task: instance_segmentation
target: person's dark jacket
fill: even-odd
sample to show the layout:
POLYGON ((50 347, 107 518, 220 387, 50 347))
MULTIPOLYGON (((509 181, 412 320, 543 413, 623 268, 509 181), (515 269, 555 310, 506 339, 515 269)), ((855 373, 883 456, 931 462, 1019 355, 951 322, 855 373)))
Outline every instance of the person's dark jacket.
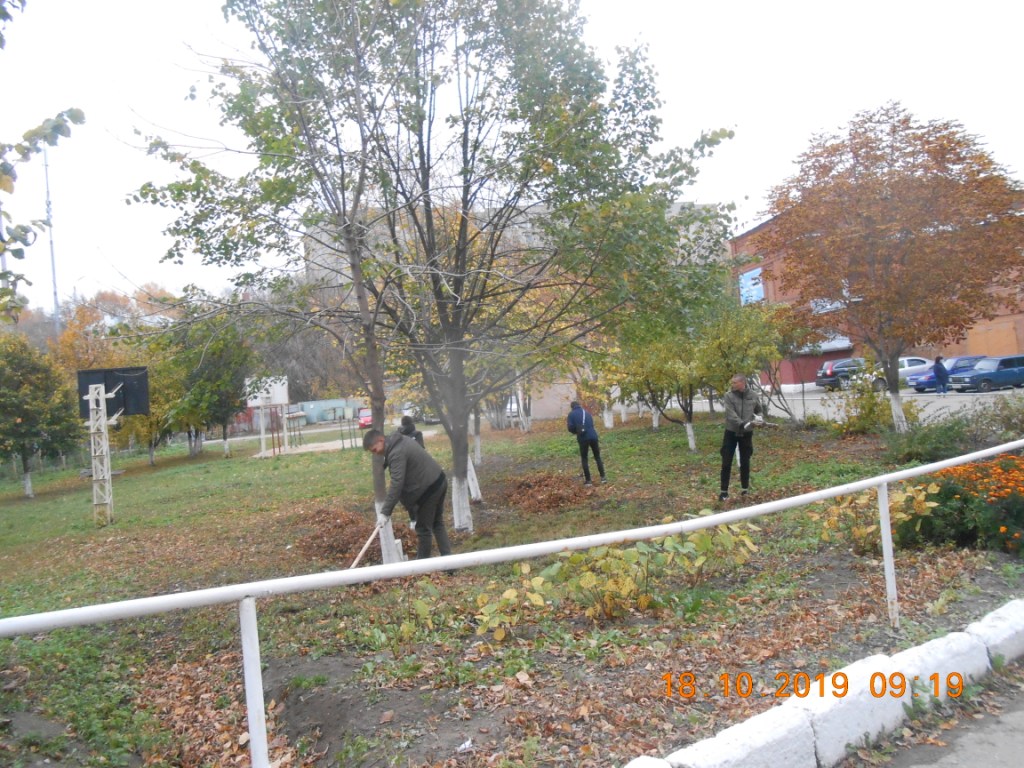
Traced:
POLYGON ((438 463, 412 439, 397 432, 385 438, 385 466, 389 471, 391 480, 386 498, 380 512, 385 515, 390 516, 399 501, 411 512, 415 512, 418 503, 427 491, 440 481, 443 475, 443 471, 438 463))
POLYGON ((746 389, 742 392, 731 390, 724 396, 723 401, 726 420, 725 428, 737 434, 743 434, 753 432, 752 428, 743 426, 751 423, 754 419, 754 415, 762 413, 760 403, 756 395, 750 389, 746 389))
POLYGON ((935 363, 932 368, 937 383, 941 385, 947 385, 949 381, 949 373, 944 364, 940 361, 935 363))
POLYGON ((595 441, 599 439, 591 414, 582 407, 578 405, 572 408, 567 418, 567 428, 569 432, 576 435, 578 441, 582 443, 590 441, 595 441))
POLYGON ((423 433, 416 428, 415 424, 403 424, 398 428, 398 433, 413 438, 421 447, 425 447, 423 433))

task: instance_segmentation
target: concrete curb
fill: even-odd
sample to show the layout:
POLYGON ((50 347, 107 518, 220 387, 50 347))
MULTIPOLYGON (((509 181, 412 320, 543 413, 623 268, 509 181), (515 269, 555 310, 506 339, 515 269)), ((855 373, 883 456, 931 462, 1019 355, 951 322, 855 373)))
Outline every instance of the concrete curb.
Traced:
POLYGON ((848 688, 843 696, 836 695, 840 686, 813 686, 811 696, 788 699, 783 703, 715 735, 660 758, 645 756, 630 761, 624 768, 829 768, 847 757, 848 747, 868 744, 900 726, 908 717, 908 709, 933 706, 963 685, 990 675, 993 665, 1008 663, 1024 656, 1024 600, 1016 598, 965 629, 890 656, 880 654, 862 659, 834 673, 829 679, 833 684, 839 672, 847 676, 848 688))

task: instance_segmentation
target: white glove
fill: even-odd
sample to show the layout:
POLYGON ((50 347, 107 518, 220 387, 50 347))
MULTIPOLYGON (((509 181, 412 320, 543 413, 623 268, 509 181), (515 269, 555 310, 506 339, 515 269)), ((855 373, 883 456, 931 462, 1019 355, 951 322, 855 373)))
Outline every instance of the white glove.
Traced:
POLYGON ((764 424, 764 418, 759 414, 755 414, 753 423, 759 426, 764 424))
POLYGON ((377 521, 377 527, 382 528, 386 526, 390 521, 390 516, 385 515, 379 512, 378 511, 376 515, 377 521))
POLYGON ((748 422, 744 424, 743 423, 742 427, 744 431, 749 430, 751 427, 751 422, 748 422))

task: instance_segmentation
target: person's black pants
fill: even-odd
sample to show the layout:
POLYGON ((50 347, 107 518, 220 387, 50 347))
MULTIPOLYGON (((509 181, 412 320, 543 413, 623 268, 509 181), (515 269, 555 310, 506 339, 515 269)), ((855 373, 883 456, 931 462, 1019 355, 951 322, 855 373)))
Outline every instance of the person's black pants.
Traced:
POLYGON ((730 481, 733 459, 737 446, 739 446, 741 487, 745 489, 749 488, 750 466, 750 459, 754 451, 753 446, 753 433, 738 434, 730 430, 725 430, 721 450, 722 461, 721 474, 721 483, 720 487, 722 491, 728 491, 730 481))
POLYGON ((599 440, 594 439, 592 440, 578 440, 580 455, 585 481, 590 483, 591 479, 591 475, 588 457, 588 452, 592 450, 600 477, 605 479, 605 469, 600 455, 599 440))
POLYGON ((436 540, 440 556, 451 555, 450 545, 443 519, 444 503, 447 490, 447 479, 443 479, 435 488, 431 488, 417 504, 415 523, 415 529, 418 537, 417 560, 432 557, 432 540, 436 540))

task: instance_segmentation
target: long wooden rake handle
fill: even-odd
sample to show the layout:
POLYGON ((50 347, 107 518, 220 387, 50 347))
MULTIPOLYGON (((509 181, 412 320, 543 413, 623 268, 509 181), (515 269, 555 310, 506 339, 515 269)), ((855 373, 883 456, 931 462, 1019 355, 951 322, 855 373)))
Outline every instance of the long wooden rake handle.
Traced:
POLYGON ((378 523, 374 528, 366 542, 350 566, 349 569, 356 567, 363 557, 380 529, 380 525, 378 523))

